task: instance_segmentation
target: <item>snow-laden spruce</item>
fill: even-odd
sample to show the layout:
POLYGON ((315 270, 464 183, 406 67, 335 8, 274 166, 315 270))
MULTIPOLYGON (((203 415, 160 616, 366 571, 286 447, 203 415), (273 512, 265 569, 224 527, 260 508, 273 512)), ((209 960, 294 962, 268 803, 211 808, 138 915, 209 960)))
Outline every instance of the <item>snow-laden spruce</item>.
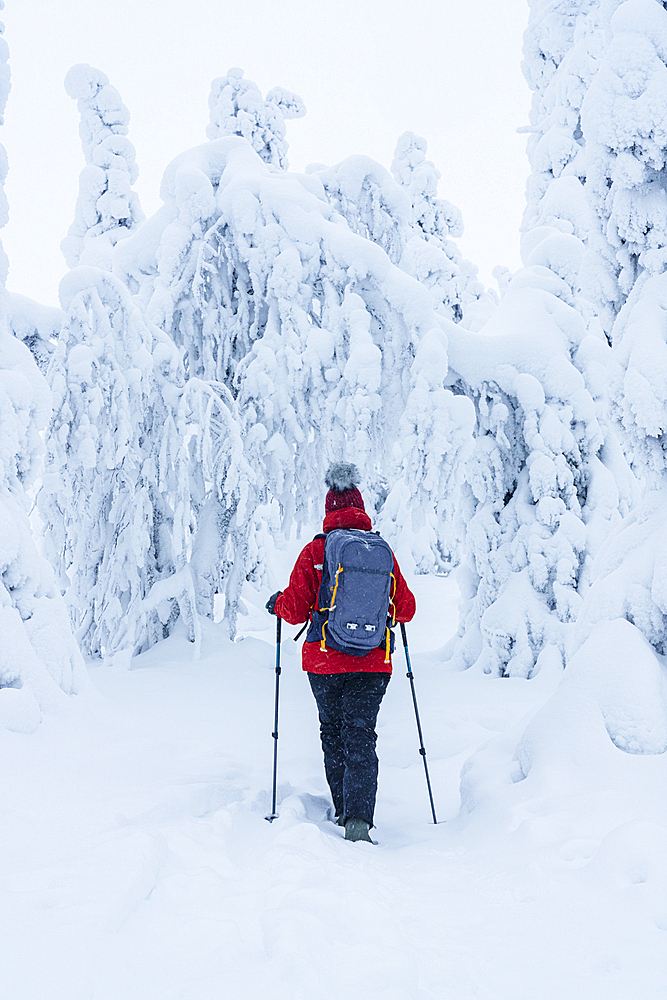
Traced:
POLYGON ((583 0, 574 4, 569 0, 529 0, 530 16, 523 40, 523 73, 533 93, 530 116, 531 125, 523 130, 530 133, 527 149, 531 170, 527 185, 527 200, 522 229, 527 231, 541 225, 553 226, 586 242, 590 226, 589 211, 583 189, 586 176, 586 144, 581 121, 582 104, 606 47, 610 4, 601 5, 599 0, 583 0))
MULTIPOLYGON (((30 732, 39 724, 42 714, 62 707, 66 695, 80 691, 86 680, 84 665, 71 633, 64 603, 57 589, 51 567, 38 553, 32 534, 29 516, 32 504, 30 491, 39 473, 43 448, 40 434, 48 420, 50 401, 48 388, 28 348, 9 332, 7 321, 9 298, 5 288, 7 260, 0 243, 0 725, 16 731, 30 732)), ((0 121, 8 98, 10 82, 7 44, 0 36, 0 121)), ((7 163, 4 147, 0 146, 0 226, 7 222, 7 204, 4 191, 7 163)))
POLYGON ((523 227, 522 256, 525 267, 510 280, 500 307, 477 335, 449 331, 451 382, 475 403, 474 449, 463 474, 462 499, 457 504, 458 518, 464 522, 462 586, 465 598, 460 641, 454 655, 462 665, 477 663, 489 672, 531 676, 542 648, 549 643, 567 660, 570 634, 593 576, 592 559, 612 527, 618 526, 632 496, 631 479, 606 418, 604 402, 609 349, 600 325, 579 292, 591 216, 585 197, 586 153, 578 114, 604 43, 604 16, 597 4, 534 3, 525 39, 525 73, 535 92, 531 114, 533 132, 528 149, 532 170, 523 227))
POLYGON ((30 350, 41 372, 46 375, 63 319, 62 310, 40 304, 25 296, 7 292, 6 313, 8 329, 10 333, 25 344, 30 350))
MULTIPOLYGON (((47 551, 58 570, 80 646, 89 655, 102 655, 127 646, 134 647, 139 633, 139 605, 153 581, 183 565, 171 548, 170 517, 183 520, 182 533, 187 530, 187 514, 169 503, 169 486, 159 474, 157 461, 162 434, 169 436, 170 411, 162 396, 157 359, 178 382, 178 356, 173 346, 164 342, 155 360, 153 338, 125 288, 107 272, 80 266, 61 282, 61 302, 66 315, 49 374, 53 397, 53 413, 47 437, 48 458, 40 505, 46 528, 47 551)), ((183 489, 182 503, 188 503, 187 488, 183 489)))
POLYGON ((667 537, 665 533, 667 470, 665 431, 667 424, 667 272, 659 275, 642 274, 614 324, 614 342, 607 377, 610 415, 627 461, 639 485, 640 496, 615 532, 608 537, 594 564, 593 582, 578 623, 577 644, 587 641, 596 625, 622 617, 636 626, 658 654, 667 654, 667 537))
POLYGON ((585 290, 610 336, 614 320, 641 274, 661 274, 667 265, 667 197, 662 179, 667 161, 667 11, 654 0, 627 0, 616 9, 610 21, 611 41, 582 105, 582 124, 587 146, 587 168, 586 189, 596 222, 590 240, 593 253, 585 274, 585 290))
POLYGON ((351 230, 380 245, 392 262, 425 285, 433 295, 436 312, 458 322, 468 310, 478 312, 479 299, 484 295, 484 286, 477 279, 477 268, 463 257, 452 237, 461 237, 463 230, 461 212, 448 202, 438 198, 437 190, 440 174, 431 161, 426 160, 426 140, 411 133, 406 133, 398 139, 391 172, 368 156, 355 155, 330 168, 314 165, 308 170, 319 178, 335 211, 344 217, 351 230))
POLYGON ((447 573, 461 561, 466 521, 470 513, 466 490, 464 469, 472 456, 475 411, 470 399, 462 393, 453 395, 448 385, 449 377, 446 336, 442 330, 431 330, 421 339, 410 372, 410 392, 400 422, 400 443, 396 449, 401 456, 401 475, 390 490, 381 511, 379 524, 383 533, 395 546, 408 544, 418 573, 447 573))
POLYGON ((400 421, 410 389, 410 369, 420 338, 440 325, 429 291, 393 264, 381 247, 352 230, 331 205, 318 176, 273 172, 244 139, 233 135, 180 155, 167 169, 161 188, 165 208, 116 249, 115 270, 120 278, 137 286, 149 320, 169 332, 184 353, 189 375, 226 384, 238 402, 245 452, 258 484, 257 502, 268 497, 280 502, 285 526, 310 516, 310 504, 319 493, 326 465, 342 456, 360 465, 369 497, 376 500, 384 494, 383 480, 396 463, 393 450, 400 436, 400 421))
POLYGON ((475 447, 463 473, 468 495, 463 586, 468 603, 462 618, 463 633, 455 654, 463 666, 476 663, 490 672, 530 677, 542 647, 550 642, 566 656, 568 625, 576 621, 590 568, 587 549, 612 525, 620 522, 618 491, 613 477, 599 458, 603 440, 594 400, 575 361, 578 352, 587 341, 585 322, 573 303, 572 287, 544 265, 533 264, 514 275, 497 311, 480 333, 449 331, 450 380, 459 379, 460 390, 472 397, 476 408, 475 447))
POLYGON ((215 79, 212 83, 209 97, 210 121, 206 131, 207 137, 212 140, 229 135, 239 135, 246 139, 265 162, 281 169, 288 169, 287 159, 286 120, 303 117, 306 113, 306 108, 300 97, 281 87, 274 88, 263 98, 259 89, 255 83, 246 79, 241 69, 231 68, 225 76, 215 79))
MULTIPOLYGON (((211 577, 207 589, 220 584, 225 559, 233 564, 231 556, 213 547, 202 554, 192 550, 192 534, 203 519, 200 484, 205 478, 227 509, 242 507, 243 496, 233 473, 244 468, 239 433, 229 411, 233 404, 224 389, 184 380, 178 351, 162 331, 150 328, 124 286, 108 272, 80 266, 61 283, 61 298, 66 317, 50 370, 54 409, 47 438, 48 461, 41 501, 49 553, 60 574, 81 648, 91 655, 108 655, 120 649, 140 650, 168 634, 181 613, 193 641, 198 638, 194 576, 211 577)), ((209 606, 197 608, 212 613, 212 597, 209 606)), ((236 593, 228 588, 232 606, 236 593)))
MULTIPOLYGON (((441 318, 454 316, 464 285, 472 302, 480 290, 448 235, 459 231, 460 215, 437 197, 437 171, 425 158, 425 142, 412 135, 399 144, 396 167, 401 183, 368 157, 352 157, 332 169, 315 169, 306 176, 273 171, 240 135, 231 135, 179 156, 166 170, 161 189, 165 207, 115 250, 115 274, 135 292, 149 320, 170 335, 183 353, 187 376, 225 384, 238 403, 245 453, 258 484, 249 507, 278 500, 285 530, 294 522, 308 521, 328 463, 342 456, 360 464, 370 501, 379 507, 386 494, 386 484, 406 475, 400 440, 420 420, 408 475, 414 489, 411 506, 427 505, 414 519, 420 565, 441 567, 452 562, 432 525, 424 532, 434 501, 423 489, 422 448, 426 447, 430 490, 445 449, 450 461, 443 466, 442 483, 450 480, 471 426, 448 441, 444 432, 432 433, 434 414, 423 412, 422 380, 429 348, 415 361, 419 342, 432 331, 445 363, 426 375, 439 426, 449 426, 448 407, 458 410, 451 427, 461 427, 460 405, 444 385, 447 340, 441 333, 441 318), (434 278, 430 290, 407 273, 419 259, 434 278)), ((260 522, 248 517, 248 566, 254 574, 251 552, 262 544, 260 522)), ((226 130, 241 133, 246 120, 239 105, 230 106, 240 121, 228 120, 226 130)), ((389 520, 404 517, 400 501, 389 520)), ((219 93, 241 79, 231 75, 219 93)), ((456 505, 448 492, 447 510, 456 505)))
POLYGON ((449 202, 438 197, 438 186, 441 175, 431 160, 426 159, 427 143, 425 139, 409 131, 399 137, 391 166, 392 175, 408 196, 410 202, 412 228, 399 265, 433 292, 440 312, 458 322, 464 319, 464 325, 471 327, 480 315, 481 298, 485 312, 493 309, 495 302, 491 301, 477 275, 478 268, 463 257, 454 240, 462 236, 464 227, 461 212, 449 202))
POLYGON ((667 424, 667 339, 665 334, 667 311, 667 203, 662 178, 666 161, 667 13, 659 3, 629 0, 618 7, 611 20, 612 41, 585 101, 583 119, 591 163, 586 187, 597 221, 590 241, 595 253, 591 298, 611 333, 613 346, 605 380, 609 416, 629 466, 640 487, 640 498, 601 550, 594 567, 593 582, 578 624, 577 643, 596 644, 591 634, 597 624, 619 617, 634 623, 658 654, 666 653, 667 591, 663 570, 665 548, 663 495, 667 481, 664 428, 667 424))
POLYGON ((79 129, 86 165, 81 173, 74 221, 61 245, 68 267, 74 267, 82 263, 109 269, 111 248, 144 218, 137 194, 131 189, 138 176, 134 147, 128 138, 129 112, 105 74, 85 64, 72 66, 66 76, 64 85, 70 97, 76 100, 81 117, 79 129))

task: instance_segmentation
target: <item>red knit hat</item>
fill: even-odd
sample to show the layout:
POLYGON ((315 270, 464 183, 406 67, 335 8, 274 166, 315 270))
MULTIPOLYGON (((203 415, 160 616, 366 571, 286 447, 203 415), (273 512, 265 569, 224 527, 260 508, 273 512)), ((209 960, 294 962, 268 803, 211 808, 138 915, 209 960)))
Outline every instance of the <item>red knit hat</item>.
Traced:
POLYGON ((325 502, 325 510, 327 514, 335 510, 352 507, 365 511, 364 503, 360 491, 356 488, 360 480, 360 475, 356 465, 341 462, 332 464, 325 477, 325 483, 329 488, 325 502))

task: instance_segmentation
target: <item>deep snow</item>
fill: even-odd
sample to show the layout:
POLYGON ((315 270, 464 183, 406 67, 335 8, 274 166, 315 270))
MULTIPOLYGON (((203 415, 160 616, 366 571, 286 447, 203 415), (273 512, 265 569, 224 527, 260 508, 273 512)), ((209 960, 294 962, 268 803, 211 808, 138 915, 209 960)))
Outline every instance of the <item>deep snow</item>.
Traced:
POLYGON ((0 731, 3 765, 0 836, 0 997, 7 1000, 217 1000, 223 998, 294 1000, 357 996, 373 1000, 657 1000, 667 995, 667 836, 664 797, 664 755, 631 759, 651 766, 654 780, 635 802, 617 801, 600 774, 600 796, 585 801, 545 780, 521 800, 507 797, 530 782, 504 785, 496 773, 496 794, 460 809, 459 773, 465 761, 491 741, 482 758, 521 731, 557 688, 563 674, 546 660, 533 681, 448 670, 436 650, 456 626, 456 591, 452 582, 417 576, 418 618, 408 632, 439 821, 432 825, 402 650, 379 719, 380 782, 376 817, 378 846, 350 844, 326 817, 328 804, 313 701, 289 627, 284 630, 279 756, 279 819, 269 825, 274 679, 273 621, 256 607, 245 624, 258 630, 234 645, 225 637, 224 626, 204 622, 200 660, 184 636, 178 633, 128 664, 120 660, 89 669, 93 685, 30 735, 0 731))

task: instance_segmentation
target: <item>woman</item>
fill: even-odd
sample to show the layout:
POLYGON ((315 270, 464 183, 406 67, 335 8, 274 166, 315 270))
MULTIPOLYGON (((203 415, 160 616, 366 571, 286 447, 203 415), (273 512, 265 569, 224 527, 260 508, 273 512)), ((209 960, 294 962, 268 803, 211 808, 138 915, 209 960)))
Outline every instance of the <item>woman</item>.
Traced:
MULTIPOLYGON (((339 825, 345 826, 345 839, 371 841, 368 830, 372 829, 377 787, 378 761, 375 749, 377 737, 375 729, 379 708, 391 675, 391 653, 385 639, 364 655, 351 655, 327 645, 318 628, 311 627, 302 648, 302 661, 318 706, 325 771, 339 825)), ((360 478, 356 466, 346 463, 337 463, 328 470, 325 481, 329 489, 326 497, 323 533, 306 545, 297 559, 286 590, 273 595, 267 604, 268 611, 294 625, 311 619, 319 608, 318 599, 324 564, 326 535, 338 528, 370 531, 372 526, 358 488, 360 478)), ((394 622, 409 622, 417 609, 415 601, 393 556, 392 618, 394 622)))

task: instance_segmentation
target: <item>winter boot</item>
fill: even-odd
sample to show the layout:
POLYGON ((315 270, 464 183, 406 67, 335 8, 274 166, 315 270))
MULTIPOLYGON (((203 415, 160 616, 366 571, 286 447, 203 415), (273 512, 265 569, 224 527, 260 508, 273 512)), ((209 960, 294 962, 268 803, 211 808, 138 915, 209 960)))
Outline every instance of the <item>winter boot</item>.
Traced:
POLYGON ((363 841, 373 843, 369 834, 370 824, 365 820, 357 818, 349 818, 345 823, 345 840, 352 841, 363 841))

